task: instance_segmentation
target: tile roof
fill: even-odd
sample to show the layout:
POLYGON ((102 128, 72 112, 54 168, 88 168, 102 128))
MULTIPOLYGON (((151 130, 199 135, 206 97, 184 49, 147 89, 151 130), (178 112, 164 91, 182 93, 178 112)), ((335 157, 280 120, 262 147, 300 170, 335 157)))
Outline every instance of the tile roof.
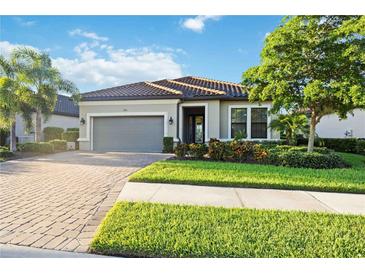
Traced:
POLYGON ((185 77, 169 80, 168 79, 151 82, 141 82, 93 91, 82 94, 82 101, 114 100, 141 99, 168 99, 172 98, 183 99, 247 99, 247 93, 244 92, 244 88, 239 84, 235 83, 214 80, 200 77, 187 76, 185 77))
POLYGON ((74 102, 70 97, 62 95, 57 95, 57 100, 55 108, 53 112, 53 114, 68 116, 72 116, 77 117, 79 116, 79 106, 76 104, 74 102))

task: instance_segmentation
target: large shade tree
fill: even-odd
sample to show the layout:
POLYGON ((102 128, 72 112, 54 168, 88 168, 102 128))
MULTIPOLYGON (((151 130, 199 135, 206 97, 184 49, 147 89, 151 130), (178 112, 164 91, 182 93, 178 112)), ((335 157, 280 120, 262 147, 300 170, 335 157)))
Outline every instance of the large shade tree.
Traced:
POLYGON ((334 113, 341 118, 346 118, 348 113, 357 108, 365 108, 365 16, 294 16, 284 18, 282 23, 265 39, 264 47, 261 53, 261 60, 260 64, 247 70, 243 75, 243 84, 249 88, 249 101, 263 101, 272 100, 273 104, 272 112, 276 112, 281 109, 285 109, 290 112, 303 112, 309 116, 310 129, 308 145, 308 152, 313 151, 316 126, 323 116, 334 113))
POLYGON ((55 108, 58 92, 70 93, 76 102, 79 98, 79 91, 73 83, 64 79, 57 68, 53 67, 51 58, 46 52, 38 52, 29 48, 17 48, 12 53, 12 57, 15 61, 17 65, 22 67, 22 70, 18 72, 18 76, 23 82, 27 84, 28 89, 32 91, 32 105, 36 113, 35 126, 35 141, 37 142, 41 141, 41 130, 42 116, 46 120, 55 108))
POLYGON ((4 56, 0 56, 0 128, 9 130, 10 134, 10 151, 16 151, 16 136, 15 132, 16 122, 16 114, 18 113, 22 115, 28 130, 32 127, 32 120, 31 116, 32 112, 31 101, 31 92, 17 76, 17 74, 22 68, 14 63, 14 59, 7 60, 4 56))

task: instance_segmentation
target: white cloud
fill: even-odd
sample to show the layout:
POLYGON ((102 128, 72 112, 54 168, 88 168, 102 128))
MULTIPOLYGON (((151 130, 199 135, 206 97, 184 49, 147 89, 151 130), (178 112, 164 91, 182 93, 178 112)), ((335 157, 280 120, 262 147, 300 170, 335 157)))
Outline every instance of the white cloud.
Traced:
POLYGON ((14 19, 20 26, 27 27, 31 27, 35 25, 36 23, 36 21, 32 21, 28 20, 30 21, 24 19, 20 17, 14 17, 14 19))
MULTIPOLYGON (((181 51, 178 49, 171 53, 171 49, 156 49, 152 47, 121 49, 121 48, 116 49, 112 46, 107 44, 89 43, 84 42, 73 48, 76 54, 76 58, 67 58, 61 57, 53 58, 54 65, 61 71, 65 78, 74 82, 81 90, 86 91, 130 83, 141 81, 150 81, 167 78, 174 78, 182 76, 182 66, 174 60, 174 56, 181 51)), ((8 57, 10 50, 20 45, 12 44, 7 41, 0 41, 0 53, 8 57)))
POLYGON ((94 40, 101 41, 108 41, 108 37, 106 37, 100 36, 93 32, 89 32, 81 30, 82 29, 77 28, 77 29, 72 30, 68 33, 72 36, 79 36, 87 38, 94 40))
POLYGON ((187 29, 189 29, 195 32, 201 33, 204 29, 206 21, 211 20, 217 21, 222 17, 218 16, 201 16, 201 15, 193 18, 189 18, 185 19, 182 23, 182 26, 187 29))

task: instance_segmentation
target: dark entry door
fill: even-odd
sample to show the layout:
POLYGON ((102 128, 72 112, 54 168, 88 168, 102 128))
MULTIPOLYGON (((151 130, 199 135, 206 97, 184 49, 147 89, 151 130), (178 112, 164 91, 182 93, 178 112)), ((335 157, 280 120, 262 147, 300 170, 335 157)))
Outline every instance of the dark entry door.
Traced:
POLYGON ((204 143, 204 126, 204 116, 202 115, 188 115, 187 128, 187 143, 204 143))

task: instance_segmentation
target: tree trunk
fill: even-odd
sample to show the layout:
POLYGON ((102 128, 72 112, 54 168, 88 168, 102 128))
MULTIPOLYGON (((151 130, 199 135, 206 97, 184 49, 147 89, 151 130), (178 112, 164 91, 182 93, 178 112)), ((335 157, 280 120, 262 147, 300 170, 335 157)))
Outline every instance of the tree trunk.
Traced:
POLYGON ((15 125, 16 125, 15 121, 14 121, 11 126, 10 129, 10 151, 12 152, 16 151, 16 129, 15 125))
POLYGON ((307 151, 309 152, 313 152, 314 146, 315 133, 316 125, 316 114, 312 111, 311 115, 310 124, 310 129, 308 143, 308 147, 307 151))
POLYGON ((36 112, 35 129, 35 142, 41 142, 41 125, 42 119, 41 115, 42 115, 40 110, 38 108, 36 112))

